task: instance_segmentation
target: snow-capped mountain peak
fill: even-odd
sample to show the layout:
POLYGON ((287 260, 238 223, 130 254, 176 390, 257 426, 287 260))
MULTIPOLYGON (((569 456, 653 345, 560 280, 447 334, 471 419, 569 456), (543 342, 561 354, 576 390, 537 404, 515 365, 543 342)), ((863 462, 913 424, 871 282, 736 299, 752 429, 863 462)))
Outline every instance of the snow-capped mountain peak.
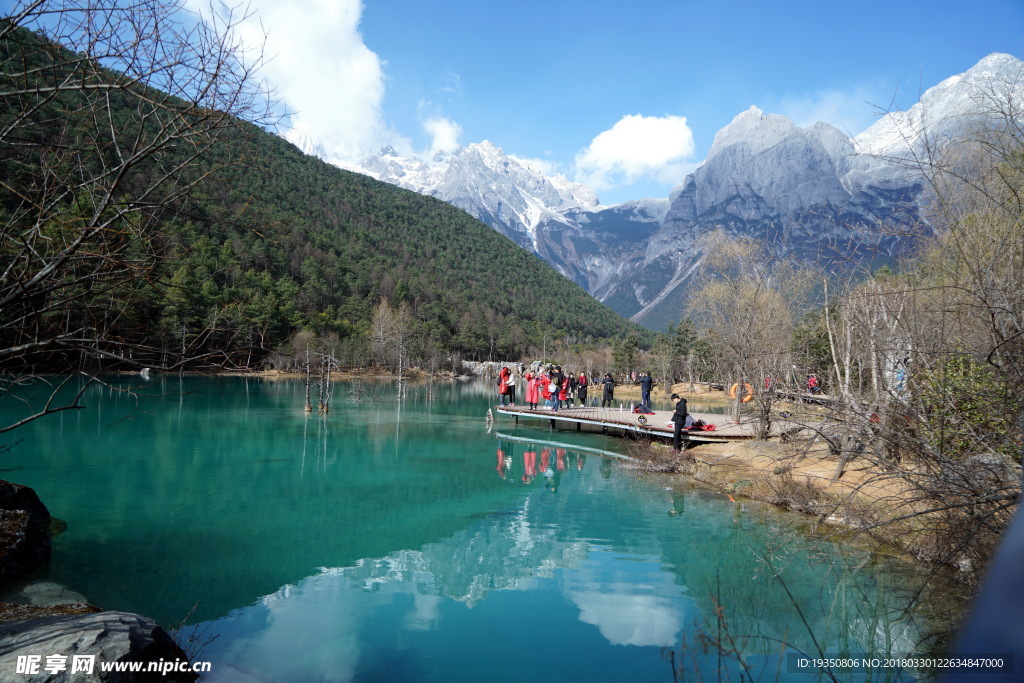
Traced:
POLYGON ((558 219, 565 211, 583 209, 593 210, 600 206, 597 196, 588 186, 570 181, 562 175, 547 176, 528 161, 507 154, 492 142, 485 140, 466 145, 451 153, 440 152, 429 162, 401 157, 389 146, 360 163, 360 169, 375 178, 442 199, 460 207, 518 241, 517 234, 527 236, 527 241, 534 247, 536 226, 543 220, 558 219))
POLYGON ((796 126, 787 117, 776 114, 766 114, 756 106, 752 106, 735 117, 732 122, 723 128, 716 134, 707 158, 709 160, 726 148, 741 143, 751 146, 751 151, 759 151, 773 147, 796 131, 796 126))
POLYGON ((920 100, 908 110, 888 112, 869 128, 854 139, 859 152, 885 157, 900 158, 910 156, 912 152, 921 153, 927 138, 936 141, 955 133, 966 125, 983 121, 989 116, 1004 117, 1005 104, 1012 101, 1020 102, 1024 94, 1024 62, 1008 54, 993 52, 964 73, 952 76, 925 91, 920 100))

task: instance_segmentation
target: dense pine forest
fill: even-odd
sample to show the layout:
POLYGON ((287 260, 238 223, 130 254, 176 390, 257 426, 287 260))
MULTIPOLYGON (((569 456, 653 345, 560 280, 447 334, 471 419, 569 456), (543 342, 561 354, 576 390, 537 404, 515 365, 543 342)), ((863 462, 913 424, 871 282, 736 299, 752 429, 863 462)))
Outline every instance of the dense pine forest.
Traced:
POLYGON ((150 65, 144 76, 119 71, 7 23, 2 32, 3 90, 0 148, 3 291, 3 363, 59 368, 68 364, 209 365, 260 367, 273 349, 277 363, 312 346, 353 364, 387 362, 389 357, 438 369, 458 358, 516 358, 545 338, 585 342, 644 333, 507 239, 452 205, 340 169, 307 155, 263 126, 241 120, 235 114, 261 122, 251 98, 240 111, 211 109, 217 103, 239 104, 241 90, 203 103, 192 95, 204 85, 167 75, 159 64, 150 65))
POLYGON ((280 348, 295 331, 307 330, 322 338, 333 335, 355 350, 372 337, 374 310, 382 304, 407 313, 405 337, 415 360, 454 353, 477 359, 517 357, 543 337, 605 338, 627 333, 635 328, 543 263, 477 220, 446 203, 329 166, 278 137, 250 128, 214 151, 243 158, 243 163, 226 166, 202 185, 186 207, 187 218, 175 217, 168 230, 164 279, 169 285, 166 299, 154 301, 147 326, 160 335, 161 346, 173 348, 177 341, 210 331, 208 343, 262 349, 280 348))

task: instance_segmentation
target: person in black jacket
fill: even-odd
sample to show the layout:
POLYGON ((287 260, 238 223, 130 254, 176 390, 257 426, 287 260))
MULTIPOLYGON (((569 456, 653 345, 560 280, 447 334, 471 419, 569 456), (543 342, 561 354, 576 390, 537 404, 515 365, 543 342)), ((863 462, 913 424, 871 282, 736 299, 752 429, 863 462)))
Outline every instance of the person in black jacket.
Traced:
POLYGON ((588 396, 588 390, 589 380, 585 373, 581 372, 577 382, 577 397, 581 406, 585 406, 588 396))
POLYGON ((687 400, 677 394, 672 394, 671 400, 676 401, 672 420, 674 424, 673 435, 673 449, 678 452, 681 450, 681 432, 686 425, 688 414, 687 400))
POLYGON ((649 372, 642 372, 639 381, 641 392, 641 404, 649 409, 651 404, 651 398, 650 398, 653 385, 653 378, 651 377, 649 372))
POLYGON ((602 408, 611 407, 614 397, 614 392, 615 382, 610 373, 606 373, 602 382, 603 387, 602 402, 602 408))

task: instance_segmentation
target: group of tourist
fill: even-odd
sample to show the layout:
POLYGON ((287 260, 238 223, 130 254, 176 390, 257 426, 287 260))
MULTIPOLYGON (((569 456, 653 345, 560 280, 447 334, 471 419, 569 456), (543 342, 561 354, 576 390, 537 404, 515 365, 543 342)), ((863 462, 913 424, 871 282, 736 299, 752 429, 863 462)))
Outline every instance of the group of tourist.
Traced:
MULTIPOLYGON (((554 411, 558 411, 562 408, 571 408, 577 400, 580 406, 586 405, 592 380, 582 371, 578 375, 563 372, 561 366, 550 365, 537 371, 528 370, 521 376, 525 384, 525 401, 530 410, 536 410, 543 399, 543 409, 554 411)), ((499 372, 498 387, 502 405, 516 405, 516 380, 509 368, 505 367, 499 372)), ((610 407, 614 398, 615 381, 609 372, 600 381, 602 388, 602 407, 610 407)))
MULTIPOLYGON (((563 407, 571 408, 577 399, 580 405, 585 407, 591 381, 583 371, 577 377, 572 373, 563 373, 562 368, 556 365, 550 365, 537 371, 527 370, 524 374, 526 404, 532 410, 536 410, 542 398, 545 410, 558 411, 563 407)), ((694 419, 688 412, 687 400, 677 394, 671 394, 674 410, 670 424, 673 428, 673 448, 678 452, 682 444, 681 434, 694 424, 694 419)), ((499 374, 498 387, 502 406, 514 406, 516 399, 516 380, 509 367, 503 367, 499 374)), ((643 372, 633 376, 641 387, 641 411, 649 414, 650 396, 654 382, 649 373, 643 372)), ((602 408, 610 407, 614 398, 615 379, 607 372, 600 382, 602 386, 602 408)), ((499 471, 502 466, 499 456, 499 471)))

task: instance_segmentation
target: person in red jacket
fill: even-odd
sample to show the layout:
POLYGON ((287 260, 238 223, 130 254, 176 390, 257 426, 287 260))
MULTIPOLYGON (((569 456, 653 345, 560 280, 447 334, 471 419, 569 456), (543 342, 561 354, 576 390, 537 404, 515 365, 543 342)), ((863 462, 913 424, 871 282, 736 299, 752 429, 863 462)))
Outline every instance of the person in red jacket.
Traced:
POLYGON ((501 405, 504 406, 506 402, 506 391, 505 376, 506 370, 504 367, 499 373, 497 384, 501 405))
POLYGON ((539 381, 538 377, 531 372, 528 371, 524 377, 526 381, 526 401, 531 410, 536 410, 538 401, 538 385, 539 381))
POLYGON ((539 386, 541 394, 541 397, 545 403, 545 407, 550 407, 551 392, 550 389, 550 377, 546 372, 542 372, 539 377, 539 386))
POLYGON ((502 406, 507 405, 508 399, 508 385, 510 374, 509 368, 505 367, 500 370, 498 381, 498 389, 502 406))
POLYGON ((566 376, 563 381, 559 389, 558 398, 560 406, 563 402, 567 408, 570 407, 568 394, 569 390, 569 381, 570 377, 566 376))

